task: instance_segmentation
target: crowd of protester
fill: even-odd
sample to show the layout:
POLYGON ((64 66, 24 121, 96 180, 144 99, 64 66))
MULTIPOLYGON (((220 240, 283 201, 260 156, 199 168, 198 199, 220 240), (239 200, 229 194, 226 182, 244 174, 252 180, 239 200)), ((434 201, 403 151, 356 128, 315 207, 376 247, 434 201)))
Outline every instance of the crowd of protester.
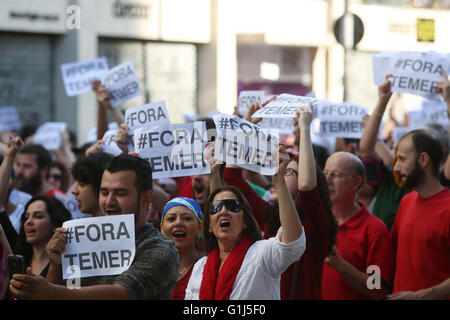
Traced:
MULTIPOLYGON (((372 113, 364 119, 364 130, 361 139, 337 139, 332 153, 312 142, 310 129, 313 115, 310 105, 299 108, 296 116, 292 144, 279 143, 279 171, 273 176, 264 176, 230 164, 220 163, 213 158, 213 148, 205 148, 211 160, 211 174, 153 180, 150 164, 137 155, 128 152, 130 137, 120 109, 111 107, 107 89, 98 82, 94 82, 98 111, 97 142, 77 148, 73 134, 63 133, 61 147, 52 152, 32 142, 33 129, 26 125, 21 132, 4 133, 0 171, 0 299, 123 299, 226 300, 231 299, 282 300, 435 299, 450 299, 450 162, 448 140, 433 126, 408 132, 395 144, 379 138, 380 125, 392 95, 388 79, 378 87, 378 99, 372 113), (83 278, 79 290, 70 290, 63 281, 61 256, 67 245, 63 223, 74 218, 57 197, 73 194, 83 215, 95 217, 133 213, 135 217, 135 237, 136 253, 130 267, 121 274, 83 278), (120 129, 114 139, 123 153, 115 157, 103 152, 101 138, 106 131, 108 111, 120 129), (24 274, 7 275, 7 255, 23 255, 26 270, 24 274)), ((438 88, 450 111, 450 85, 446 77, 438 88)), ((253 103, 243 118, 256 124, 259 120, 250 117, 265 104, 253 103)), ((214 129, 214 121, 203 117, 208 129, 214 129)), ((214 145, 214 135, 210 135, 209 147, 214 145)))

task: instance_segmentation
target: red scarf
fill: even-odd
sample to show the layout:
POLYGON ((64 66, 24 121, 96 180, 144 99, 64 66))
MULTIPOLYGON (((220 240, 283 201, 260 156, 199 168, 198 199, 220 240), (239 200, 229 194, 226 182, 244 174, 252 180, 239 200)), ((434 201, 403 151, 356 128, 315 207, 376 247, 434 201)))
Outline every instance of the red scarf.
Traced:
POLYGON ((203 277, 200 290, 199 299, 202 300, 229 300, 234 283, 240 269, 245 256, 252 243, 250 238, 247 234, 231 252, 225 261, 219 274, 220 261, 219 249, 215 248, 208 254, 207 259, 203 272, 203 277))

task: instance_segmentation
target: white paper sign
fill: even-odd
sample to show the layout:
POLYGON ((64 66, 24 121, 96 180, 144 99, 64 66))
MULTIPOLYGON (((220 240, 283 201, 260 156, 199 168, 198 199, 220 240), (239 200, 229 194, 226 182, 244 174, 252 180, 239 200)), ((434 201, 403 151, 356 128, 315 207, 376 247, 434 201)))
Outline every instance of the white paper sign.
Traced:
POLYGON ((278 169, 278 150, 279 134, 277 130, 266 130, 236 116, 222 114, 218 114, 213 117, 216 126, 217 136, 215 141, 214 158, 223 162, 231 164, 265 175, 274 175, 278 169))
POLYGON ((121 274, 129 268, 133 261, 135 254, 135 241, 134 214, 120 214, 122 215, 77 219, 64 222, 63 227, 69 231, 65 236, 67 241, 66 248, 62 255, 63 280, 69 278, 71 274, 69 266, 76 265, 81 272, 80 278, 88 277, 121 274))
POLYGON ((268 129, 276 129, 278 130, 280 134, 292 134, 294 131, 295 127, 293 118, 263 118, 258 124, 261 128, 268 129))
POLYGON ((109 70, 108 73, 102 76, 102 82, 108 90, 108 91, 112 96, 110 102, 113 107, 117 107, 121 103, 130 99, 142 95, 141 90, 135 73, 133 61, 129 60, 109 70))
POLYGON ((154 126, 165 125, 170 124, 170 120, 168 111, 164 100, 159 102, 151 103, 141 106, 134 107, 126 109, 125 116, 125 121, 128 126, 130 135, 134 132, 134 130, 141 127, 150 126, 154 126))
POLYGON ((251 118, 259 118, 257 117, 266 118, 291 118, 296 117, 296 112, 300 107, 305 106, 310 102, 313 103, 317 101, 318 99, 311 97, 296 96, 289 94, 282 94, 278 96, 264 107, 256 112, 251 118))
POLYGON ((430 51, 428 52, 395 52, 392 56, 389 63, 389 72, 394 76, 390 78, 391 84, 391 90, 394 92, 403 92, 422 96, 428 99, 441 99, 441 95, 436 92, 438 83, 442 81, 442 76, 440 72, 441 67, 448 74, 450 63, 448 56, 440 54, 436 52, 430 51))
POLYGON ((334 103, 322 100, 315 105, 315 111, 320 122, 320 127, 319 136, 324 137, 328 137, 357 138, 361 138, 363 129, 362 117, 367 114, 367 110, 363 107, 355 104, 347 103, 334 103))
POLYGON ((129 128, 128 133, 130 137, 131 142, 128 148, 130 152, 134 152, 134 131, 139 128, 145 127, 156 126, 166 126, 171 124, 168 111, 164 100, 159 102, 151 103, 141 106, 134 107, 126 109, 125 116, 125 121, 129 128))
POLYGON ((204 159, 204 149, 207 139, 206 124, 202 121, 195 122, 154 127, 145 127, 136 129, 134 133, 134 139, 135 149, 139 156, 150 162, 152 169, 152 177, 156 179, 203 174, 207 174, 211 172, 209 164, 204 159))
POLYGON ((447 105, 444 100, 426 100, 422 102, 422 110, 423 116, 426 122, 437 123, 445 128, 449 128, 448 109, 447 105))
POLYGON ((111 154, 115 156, 120 155, 123 151, 119 148, 117 144, 114 140, 115 136, 119 130, 117 129, 113 129, 115 130, 110 130, 106 131, 102 139, 104 143, 102 147, 103 152, 111 154))
MULTIPOLYGON (((98 139, 97 135, 98 135, 96 127, 89 129, 89 131, 86 140, 87 143, 91 142, 95 143, 98 139)), ((108 130, 118 130, 119 128, 118 124, 115 122, 110 122, 108 125, 108 130)))
POLYGON ((108 63, 106 57, 103 57, 88 61, 78 62, 69 63, 61 65, 62 76, 67 95, 70 96, 76 96, 88 91, 92 89, 92 82, 95 80, 100 80, 103 75, 109 71, 108 63))
POLYGON ((374 82, 377 86, 385 81, 386 81, 386 75, 389 74, 390 62, 391 58, 396 53, 392 51, 384 51, 373 55, 373 72, 374 82))
POLYGON ((67 124, 63 122, 47 122, 40 126, 36 131, 33 138, 33 144, 40 144, 48 150, 57 150, 60 146, 62 141, 60 133, 66 130, 67 124))
POLYGON ((414 128, 407 126, 408 127, 400 126, 395 126, 392 133, 392 138, 395 145, 396 145, 402 136, 415 129, 416 128, 414 128))
POLYGON ((16 131, 21 129, 22 125, 17 110, 15 106, 2 106, 4 107, 0 107, 0 132, 11 131, 16 131))
POLYGON ((248 109, 251 104, 256 101, 260 101, 262 104, 264 101, 265 95, 264 91, 241 91, 239 95, 238 104, 238 111, 241 116, 244 116, 248 109))

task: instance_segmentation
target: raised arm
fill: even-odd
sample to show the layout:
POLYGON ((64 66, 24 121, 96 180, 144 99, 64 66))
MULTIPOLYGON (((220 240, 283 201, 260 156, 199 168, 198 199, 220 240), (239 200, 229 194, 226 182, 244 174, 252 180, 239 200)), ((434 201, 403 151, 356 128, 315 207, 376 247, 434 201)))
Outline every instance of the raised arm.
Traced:
POLYGON ((298 239, 302 234, 302 225, 300 220, 292 198, 287 186, 284 176, 288 165, 290 161, 289 155, 286 153, 284 144, 280 144, 279 151, 279 156, 280 162, 278 172, 272 177, 278 194, 279 212, 280 222, 282 229, 281 242, 286 243, 290 243, 298 239))
POLYGON ((214 159, 214 143, 212 142, 207 145, 207 146, 205 150, 205 160, 209 162, 211 168, 210 181, 210 194, 211 194, 216 190, 220 188, 221 188, 222 184, 220 174, 220 166, 223 165, 217 161, 219 160, 214 159))
POLYGON ((300 191, 309 191, 314 189, 317 185, 317 180, 315 162, 311 139, 310 126, 312 121, 313 115, 311 109, 311 105, 307 105, 309 106, 300 108, 297 112, 299 129, 300 131, 298 171, 298 187, 300 191))
POLYGON ((12 174, 14 162, 15 157, 17 153, 23 145, 23 142, 20 137, 15 137, 9 139, 6 144, 5 148, 5 152, 4 159, 0 167, 0 207, 6 207, 7 201, 8 201, 7 197, 9 188, 10 179, 12 174))
MULTIPOLYGON (((443 79, 438 85, 437 91, 441 94, 443 98, 447 105, 447 110, 449 118, 450 118, 450 83, 447 76, 441 67, 440 71, 443 78, 443 79)), ((450 156, 447 156, 447 158, 444 167, 444 175, 446 179, 450 180, 450 156)), ((449 138, 450 136, 450 129, 449 131, 449 138)))
POLYGON ((376 158, 376 154, 375 149, 379 129, 383 115, 385 111, 390 98, 392 94, 390 87, 391 87, 389 80, 390 74, 386 76, 386 81, 379 85, 378 90, 378 94, 379 98, 376 106, 369 118, 363 132, 362 136, 360 140, 359 149, 360 155, 362 158, 369 157, 376 158))

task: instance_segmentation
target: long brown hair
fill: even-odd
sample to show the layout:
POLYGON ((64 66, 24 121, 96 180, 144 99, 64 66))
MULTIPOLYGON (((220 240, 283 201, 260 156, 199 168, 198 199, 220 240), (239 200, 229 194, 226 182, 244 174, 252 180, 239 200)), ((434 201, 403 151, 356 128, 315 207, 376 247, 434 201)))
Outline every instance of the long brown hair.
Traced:
POLYGON ((220 193, 225 191, 229 191, 233 193, 241 204, 243 213, 243 217, 245 222, 247 226, 242 232, 241 236, 249 235, 253 243, 261 239, 261 231, 258 224, 255 219, 252 212, 251 207, 245 197, 240 190, 236 188, 231 186, 223 187, 217 189, 211 193, 204 205, 203 210, 204 223, 203 224, 203 232, 205 240, 206 248, 208 253, 218 246, 218 242, 217 239, 213 233, 209 231, 210 222, 209 205, 213 202, 216 195, 220 193))

